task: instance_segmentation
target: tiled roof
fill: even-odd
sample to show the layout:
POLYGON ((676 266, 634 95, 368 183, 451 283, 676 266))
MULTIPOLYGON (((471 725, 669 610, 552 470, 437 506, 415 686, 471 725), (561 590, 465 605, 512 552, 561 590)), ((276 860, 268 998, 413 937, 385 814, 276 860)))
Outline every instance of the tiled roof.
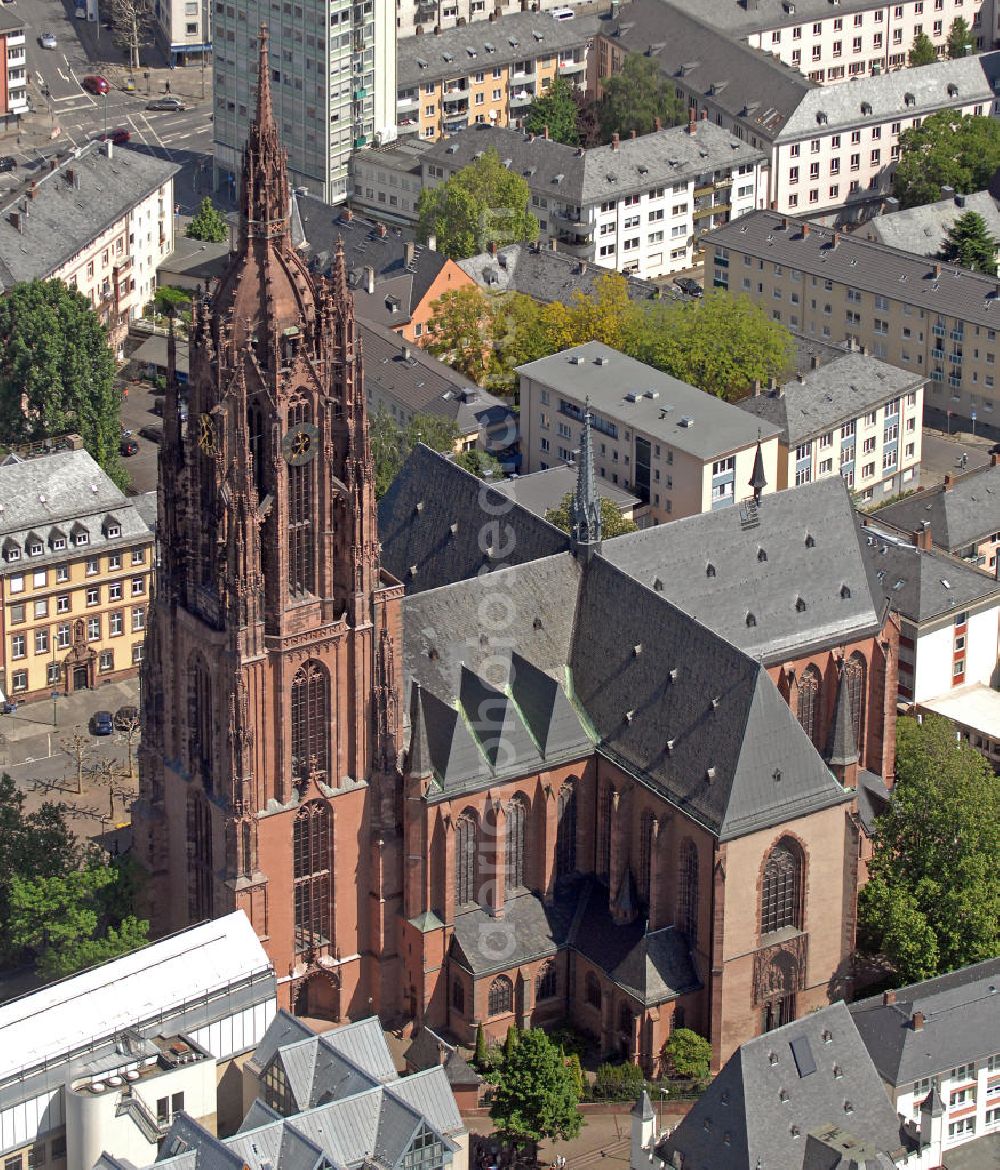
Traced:
POLYGON ((92 144, 62 159, 54 170, 46 171, 12 193, 0 211, 0 292, 9 289, 14 283, 47 278, 176 174, 180 166, 153 155, 126 148, 113 147, 110 159, 100 144, 92 144), (13 226, 12 213, 19 214, 20 228, 13 226), (29 198, 29 187, 35 191, 29 198))
POLYGON ((918 492, 876 511, 877 518, 904 532, 916 532, 925 523, 930 523, 933 543, 952 552, 964 552, 967 547, 976 544, 1000 529, 1000 464, 981 468, 953 477, 952 484, 918 492))
POLYGON ((746 398, 737 403, 740 408, 781 428, 783 440, 790 448, 814 438, 891 400, 923 386, 924 378, 858 352, 846 353, 814 369, 802 373, 776 390, 763 392, 760 396, 746 398))
MULTIPOLYGON (((577 293, 587 297, 594 293, 601 278, 610 274, 611 270, 592 263, 581 261, 538 244, 512 244, 499 249, 497 254, 481 253, 457 263, 481 288, 495 292, 518 292, 544 303, 559 301, 569 304, 577 293)), ((661 299, 679 299, 679 295, 659 288, 653 282, 643 280, 630 273, 618 274, 625 279, 629 298, 634 301, 661 299)))

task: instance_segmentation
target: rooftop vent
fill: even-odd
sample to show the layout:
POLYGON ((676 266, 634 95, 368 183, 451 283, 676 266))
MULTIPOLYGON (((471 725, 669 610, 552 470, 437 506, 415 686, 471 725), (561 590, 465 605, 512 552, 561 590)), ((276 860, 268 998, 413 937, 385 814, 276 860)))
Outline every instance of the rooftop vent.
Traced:
POLYGON ((679 421, 679 425, 684 428, 692 428, 696 420, 690 416, 683 416, 679 421))
POLYGON ((715 578, 717 574, 715 566, 710 561, 706 566, 706 577, 711 578, 715 578))

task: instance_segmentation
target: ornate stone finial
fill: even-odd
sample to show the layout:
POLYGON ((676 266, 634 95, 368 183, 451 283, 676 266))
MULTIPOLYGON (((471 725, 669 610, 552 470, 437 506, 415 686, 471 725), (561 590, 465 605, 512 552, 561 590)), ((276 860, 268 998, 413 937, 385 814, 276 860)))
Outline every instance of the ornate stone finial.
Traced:
POLYGON ((754 503, 760 505, 762 493, 767 484, 764 466, 761 440, 762 432, 758 427, 758 436, 752 475, 748 485, 753 489, 754 503))
POLYGON ((592 416, 588 399, 586 403, 577 468, 577 484, 570 506, 571 538, 574 551, 588 560, 600 547, 602 537, 601 502, 597 492, 594 470, 591 431, 592 416))
POLYGON ((835 708, 830 733, 827 761, 832 768, 842 773, 851 766, 858 764, 859 752, 855 737, 850 690, 846 676, 845 664, 841 657, 838 664, 838 677, 835 708))
POLYGON ((269 55, 268 45, 269 39, 269 30, 266 22, 262 22, 259 29, 258 88, 256 122, 259 127, 271 126, 273 122, 273 111, 270 84, 269 55))

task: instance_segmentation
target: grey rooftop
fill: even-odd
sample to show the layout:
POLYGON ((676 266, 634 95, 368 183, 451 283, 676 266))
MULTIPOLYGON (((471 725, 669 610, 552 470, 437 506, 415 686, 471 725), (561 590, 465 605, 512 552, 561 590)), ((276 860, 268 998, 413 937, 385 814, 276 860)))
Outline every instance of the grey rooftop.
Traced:
POLYGON ((448 78, 453 78, 537 56, 584 47, 599 29, 597 17, 577 15, 572 21, 556 21, 547 12, 520 12, 485 21, 475 21, 465 26, 444 30, 437 34, 413 36, 399 39, 397 53, 397 86, 399 90, 448 78))
POLYGON ((946 235, 958 218, 971 210, 982 216, 991 235, 1000 240, 1000 208, 995 197, 988 191, 981 191, 875 217, 867 222, 862 230, 868 238, 903 251, 923 256, 936 257, 940 251, 946 235))
POLYGON ((0 210, 0 291, 7 291, 14 283, 47 278, 127 214, 136 205, 159 188, 181 168, 176 164, 126 148, 113 147, 110 159, 101 144, 94 143, 63 158, 55 167, 14 191, 0 210))
POLYGON ((644 433, 706 462, 756 444, 759 436, 768 439, 779 434, 779 427, 753 418, 729 403, 594 340, 517 367, 518 374, 580 404, 588 398, 594 413, 644 433))
MULTIPOLYGON (((549 510, 560 507, 565 496, 576 489, 577 468, 569 464, 559 464, 544 470, 493 482, 495 488, 535 515, 544 519, 549 510)), ((607 500, 622 512, 642 507, 642 501, 631 493, 601 478, 596 484, 599 497, 607 500)))
POLYGON ((928 490, 920 490, 900 501, 886 506, 875 513, 878 519, 904 532, 914 533, 926 523, 930 524, 932 540, 941 548, 964 554, 966 548, 981 541, 1000 530, 1000 464, 993 464, 952 478, 950 482, 928 490))
POLYGON ((809 23, 836 15, 867 11, 884 6, 885 0, 839 0, 837 14, 832 13, 830 0, 795 0, 794 4, 788 4, 787 0, 759 0, 753 5, 737 0, 660 0, 667 6, 700 18, 714 27, 732 36, 748 37, 757 32, 809 23))
POLYGON ((921 388, 924 378, 858 352, 846 353, 791 380, 779 388, 743 399, 735 404, 757 418, 765 419, 780 428, 783 442, 790 447, 816 437, 895 398, 921 388))

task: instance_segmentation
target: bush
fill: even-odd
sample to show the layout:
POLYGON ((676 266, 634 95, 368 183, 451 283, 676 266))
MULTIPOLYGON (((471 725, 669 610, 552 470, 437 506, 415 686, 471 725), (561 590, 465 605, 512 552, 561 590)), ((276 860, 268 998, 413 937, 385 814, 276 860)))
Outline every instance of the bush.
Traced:
POLYGON ((671 1076, 687 1079, 704 1080, 708 1076, 711 1057, 711 1047, 708 1041, 692 1030, 684 1027, 675 1029, 663 1047, 663 1056, 671 1076))
POLYGON ((620 1064, 604 1063, 599 1066, 593 1088, 593 1098, 598 1099, 620 1101, 634 1101, 645 1088, 645 1079, 642 1068, 630 1062, 620 1064))
POLYGON ((555 1027, 545 1029, 552 1043, 560 1046, 567 1056, 574 1055, 581 1058, 587 1049, 587 1040, 576 1031, 568 1023, 564 1022, 555 1027))

